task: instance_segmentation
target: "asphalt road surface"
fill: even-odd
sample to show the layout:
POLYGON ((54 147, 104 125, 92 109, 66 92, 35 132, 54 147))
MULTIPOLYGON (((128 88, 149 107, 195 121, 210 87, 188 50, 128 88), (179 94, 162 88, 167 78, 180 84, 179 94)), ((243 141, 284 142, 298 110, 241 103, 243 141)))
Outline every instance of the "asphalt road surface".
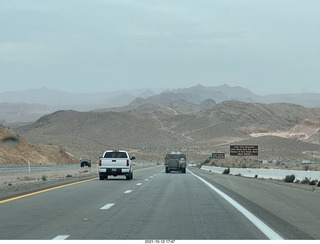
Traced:
MULTIPOLYGON (((203 178, 198 170, 190 168, 185 175, 173 172, 166 174, 163 165, 134 171, 134 179, 129 181, 122 176, 112 177, 108 180, 101 181, 97 178, 5 202, 0 202, 0 239, 7 240, 31 239, 36 240, 64 239, 71 240, 97 240, 101 239, 108 240, 197 240, 264 239, 290 239, 292 233, 298 233, 294 227, 288 226, 283 227, 283 223, 275 217, 264 217, 267 221, 252 214, 248 208, 244 209, 242 203, 240 204, 214 186, 214 182, 203 178)), ((308 240, 309 236, 302 234, 301 238, 308 240)), ((254 210, 260 212, 258 207, 253 206, 254 210)))

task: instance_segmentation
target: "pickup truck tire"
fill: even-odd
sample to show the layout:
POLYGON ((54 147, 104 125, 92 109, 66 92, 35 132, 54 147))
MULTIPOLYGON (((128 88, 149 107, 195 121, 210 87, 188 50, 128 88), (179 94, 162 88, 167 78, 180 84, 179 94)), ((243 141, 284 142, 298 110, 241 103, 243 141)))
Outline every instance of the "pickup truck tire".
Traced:
POLYGON ((108 175, 103 173, 100 173, 99 176, 100 180, 103 180, 108 179, 108 175))
POLYGON ((127 180, 129 180, 133 179, 133 173, 128 173, 130 174, 125 175, 127 180))

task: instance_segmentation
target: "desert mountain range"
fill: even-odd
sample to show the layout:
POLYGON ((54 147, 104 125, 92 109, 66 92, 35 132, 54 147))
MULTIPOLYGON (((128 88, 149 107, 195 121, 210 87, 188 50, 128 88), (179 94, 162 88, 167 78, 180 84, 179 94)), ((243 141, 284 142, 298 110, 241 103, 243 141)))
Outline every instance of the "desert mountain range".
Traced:
POLYGON ((189 88, 166 90, 153 89, 143 90, 142 89, 92 93, 83 93, 79 94, 63 92, 45 88, 21 91, 0 93, 0 123, 32 122, 44 115, 60 110, 90 111, 97 109, 102 109, 114 107, 120 107, 128 105, 159 104, 170 106, 176 106, 192 108, 194 112, 223 101, 234 100, 251 103, 291 103, 301 105, 305 107, 320 107, 320 94, 314 93, 280 94, 272 94, 263 96, 255 94, 248 89, 240 87, 231 87, 226 85, 206 87, 199 84, 189 88))
POLYGON ((97 161, 105 149, 127 149, 141 160, 163 161, 163 155, 174 147, 186 152, 191 160, 197 160, 206 159, 214 150, 228 153, 230 144, 239 143, 259 145, 259 159, 296 160, 314 160, 320 153, 319 135, 320 121, 320 108, 306 108, 299 105, 283 103, 271 104, 249 103, 232 100, 219 103, 206 109, 191 113, 186 113, 178 107, 161 105, 146 104, 139 106, 128 106, 106 111, 81 112, 70 110, 58 111, 42 117, 32 124, 16 128, 15 131, 25 137, 33 144, 51 144, 58 145, 76 157, 88 156, 97 161))
POLYGON ((88 111, 60 110, 49 113, 26 125, 12 127, 17 136, 25 138, 30 144, 42 146, 55 145, 74 158, 89 157, 96 162, 106 149, 126 149, 140 161, 155 161, 162 162, 166 153, 174 148, 187 153, 189 161, 204 161, 214 152, 224 152, 229 154, 229 144, 247 144, 259 146, 259 155, 256 160, 296 161, 303 160, 320 161, 320 107, 309 107, 293 103, 266 103, 249 101, 240 101, 256 96, 248 90, 238 87, 232 88, 226 85, 211 89, 200 85, 190 88, 167 91, 149 96, 152 92, 147 90, 142 96, 134 98, 125 105, 112 107, 107 106, 88 111), (238 99, 227 99, 236 95, 238 99))

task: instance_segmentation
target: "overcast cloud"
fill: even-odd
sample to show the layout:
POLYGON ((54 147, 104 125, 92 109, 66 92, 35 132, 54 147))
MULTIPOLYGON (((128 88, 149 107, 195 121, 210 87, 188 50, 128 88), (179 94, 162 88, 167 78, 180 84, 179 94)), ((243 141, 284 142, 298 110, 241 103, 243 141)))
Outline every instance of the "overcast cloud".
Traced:
POLYGON ((294 92, 320 92, 320 13, 320 0, 152 0, 0 0, 0 92, 39 88, 44 87, 75 93, 141 88, 178 88, 194 86, 200 83, 205 86, 216 86, 224 84, 245 87, 258 94, 294 92))

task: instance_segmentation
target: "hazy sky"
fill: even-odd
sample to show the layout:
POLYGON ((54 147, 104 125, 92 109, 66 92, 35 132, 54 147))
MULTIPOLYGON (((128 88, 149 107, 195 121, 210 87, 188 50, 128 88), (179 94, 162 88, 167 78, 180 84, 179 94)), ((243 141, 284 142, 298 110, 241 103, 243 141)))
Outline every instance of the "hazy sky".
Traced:
POLYGON ((194 86, 199 83, 205 86, 216 86, 224 84, 245 87, 258 94, 264 94, 290 92, 320 92, 320 0, 314 0, 0 0, 0 92, 40 88, 45 87, 58 90, 77 93, 140 88, 181 88, 194 86))

